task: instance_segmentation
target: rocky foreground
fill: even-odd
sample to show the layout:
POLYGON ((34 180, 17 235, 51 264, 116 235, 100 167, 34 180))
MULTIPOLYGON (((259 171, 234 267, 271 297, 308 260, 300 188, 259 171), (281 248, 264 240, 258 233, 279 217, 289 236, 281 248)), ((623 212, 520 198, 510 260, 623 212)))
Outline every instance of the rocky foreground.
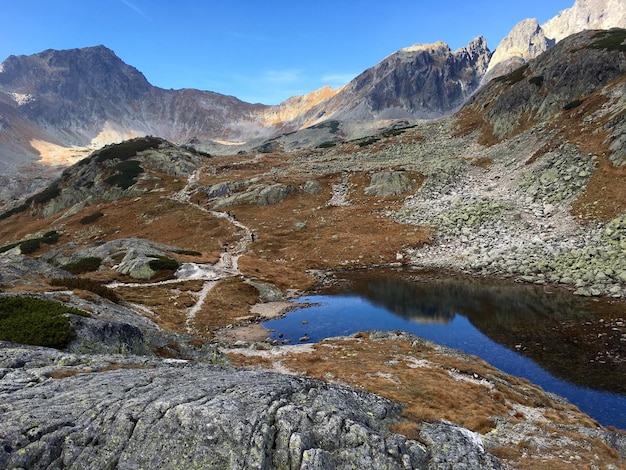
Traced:
POLYGON ((116 468, 125 469, 150 468, 505 468, 498 460, 486 451, 478 435, 451 423, 439 422, 422 425, 419 441, 389 432, 389 426, 400 419, 401 406, 378 396, 314 380, 275 373, 241 370, 218 365, 117 356, 84 356, 0 343, 0 414, 3 424, 0 434, 0 466, 7 469, 28 468, 116 468))

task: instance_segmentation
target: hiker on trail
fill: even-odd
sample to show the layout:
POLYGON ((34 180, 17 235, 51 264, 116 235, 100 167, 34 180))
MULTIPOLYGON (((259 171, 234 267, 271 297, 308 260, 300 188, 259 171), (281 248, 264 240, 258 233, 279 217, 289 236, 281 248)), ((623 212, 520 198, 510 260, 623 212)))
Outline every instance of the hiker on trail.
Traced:
POLYGON ((251 237, 251 241, 253 242, 255 241, 255 237, 254 233, 251 232, 250 237, 251 237))
POLYGON ((223 245, 224 249, 225 254, 228 250, 229 245, 228 243, 224 243, 223 245))

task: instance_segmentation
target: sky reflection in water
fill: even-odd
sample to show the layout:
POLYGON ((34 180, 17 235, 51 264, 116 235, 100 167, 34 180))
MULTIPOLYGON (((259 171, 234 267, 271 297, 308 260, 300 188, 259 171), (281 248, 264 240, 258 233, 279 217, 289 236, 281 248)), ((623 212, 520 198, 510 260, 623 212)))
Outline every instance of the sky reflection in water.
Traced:
MULTIPOLYGON (((521 286, 508 283, 497 284, 455 279, 437 280, 419 280, 387 277, 374 279, 370 278, 351 280, 347 294, 305 296, 296 301, 317 305, 291 312, 281 319, 268 321, 262 325, 273 331, 272 338, 277 340, 280 333, 294 344, 305 335, 314 343, 328 337, 347 335, 366 330, 403 330, 434 342, 478 356, 504 371, 527 379, 549 391, 565 397, 602 424, 626 429, 626 368, 619 362, 591 363, 598 349, 611 347, 592 345, 585 338, 596 337, 595 325, 605 325, 604 320, 599 320, 593 304, 565 292, 550 291, 534 286, 521 286)), ((624 341, 612 345, 622 349, 624 341)))

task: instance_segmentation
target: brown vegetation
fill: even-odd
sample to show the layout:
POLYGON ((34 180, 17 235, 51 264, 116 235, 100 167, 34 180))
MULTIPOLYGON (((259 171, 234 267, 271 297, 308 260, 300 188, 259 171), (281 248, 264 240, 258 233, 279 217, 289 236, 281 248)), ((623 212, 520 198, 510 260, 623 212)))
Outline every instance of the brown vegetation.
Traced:
POLYGON ((233 364, 242 367, 281 370, 286 369, 297 375, 304 375, 326 381, 343 384, 380 395, 405 405, 403 420, 393 425, 391 430, 418 439, 421 422, 445 419, 486 435, 496 426, 495 419, 509 426, 520 425, 530 419, 525 413, 532 413, 536 436, 520 435, 520 442, 502 442, 488 450, 514 468, 588 468, 592 464, 605 463, 621 464, 617 452, 596 439, 585 436, 575 430, 575 426, 598 427, 597 423, 579 411, 575 406, 558 401, 527 381, 504 374, 478 358, 458 355, 427 342, 410 342, 400 336, 398 340, 373 340, 365 333, 350 338, 325 340, 309 347, 282 348, 273 352, 231 351, 226 353, 233 364), (578 455, 579 461, 569 458, 578 455))

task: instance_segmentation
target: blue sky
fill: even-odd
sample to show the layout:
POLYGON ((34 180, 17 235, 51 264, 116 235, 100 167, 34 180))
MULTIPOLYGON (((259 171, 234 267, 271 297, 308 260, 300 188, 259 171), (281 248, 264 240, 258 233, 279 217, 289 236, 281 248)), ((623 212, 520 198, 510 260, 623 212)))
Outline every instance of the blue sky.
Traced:
POLYGON ((245 101, 277 104, 291 96, 305 94, 326 85, 338 87, 399 49, 418 43, 447 42, 453 50, 462 47, 480 34, 486 37, 489 48, 493 50, 516 23, 526 18, 536 18, 542 23, 574 4, 574 0, 530 0, 509 2, 501 0, 376 1, 361 0, 257 1, 239 0, 0 0, 0 62, 10 55, 33 54, 48 49, 69 49, 102 44, 110 48, 124 61, 140 70, 152 84, 164 88, 195 88, 235 96, 245 101))

